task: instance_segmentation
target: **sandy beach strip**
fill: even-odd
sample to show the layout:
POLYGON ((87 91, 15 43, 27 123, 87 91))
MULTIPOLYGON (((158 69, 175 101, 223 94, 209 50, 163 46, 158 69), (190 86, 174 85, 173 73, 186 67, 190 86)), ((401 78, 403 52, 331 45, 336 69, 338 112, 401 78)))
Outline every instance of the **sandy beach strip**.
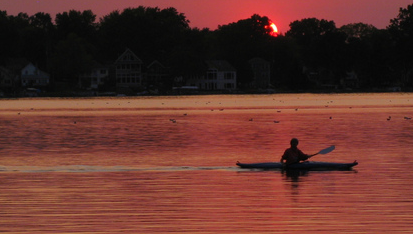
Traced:
POLYGON ((218 109, 256 108, 260 109, 271 108, 307 108, 328 107, 332 108, 345 107, 345 108, 390 106, 401 107, 413 107, 413 93, 358 93, 354 94, 283 94, 261 95, 211 95, 189 96, 167 96, 145 97, 120 97, 72 98, 36 98, 0 99, 0 113, 16 112, 21 111, 29 112, 46 111, 65 111, 74 110, 78 111, 131 110, 138 110, 199 109, 218 109))

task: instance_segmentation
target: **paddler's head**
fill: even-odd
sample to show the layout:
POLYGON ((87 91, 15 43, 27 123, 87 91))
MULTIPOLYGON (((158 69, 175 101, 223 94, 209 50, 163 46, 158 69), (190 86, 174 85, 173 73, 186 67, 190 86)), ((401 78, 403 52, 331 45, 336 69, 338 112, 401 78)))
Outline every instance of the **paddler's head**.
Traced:
POLYGON ((292 138, 290 142, 290 144, 292 148, 296 148, 298 146, 299 142, 297 138, 292 138))

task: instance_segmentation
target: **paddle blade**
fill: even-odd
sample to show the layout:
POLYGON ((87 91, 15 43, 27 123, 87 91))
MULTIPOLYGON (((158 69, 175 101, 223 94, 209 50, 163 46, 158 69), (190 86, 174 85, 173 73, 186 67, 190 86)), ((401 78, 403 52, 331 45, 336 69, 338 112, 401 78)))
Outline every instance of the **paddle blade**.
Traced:
POLYGON ((318 154, 325 154, 329 153, 335 149, 335 148, 334 144, 333 146, 331 146, 318 152, 318 154))

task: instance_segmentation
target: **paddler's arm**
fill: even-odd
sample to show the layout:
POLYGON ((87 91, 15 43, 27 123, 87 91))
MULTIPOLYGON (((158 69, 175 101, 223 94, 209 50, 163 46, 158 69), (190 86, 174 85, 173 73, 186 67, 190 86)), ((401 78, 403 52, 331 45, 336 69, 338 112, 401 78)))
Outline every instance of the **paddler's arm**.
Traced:
POLYGON ((287 149, 283 154, 280 159, 280 163, 284 164, 286 161, 287 155, 286 157, 287 151, 287 149))
POLYGON ((310 158, 319 154, 317 152, 316 154, 308 155, 308 158, 310 158))
POLYGON ((301 161, 305 161, 312 157, 316 155, 316 154, 311 155, 305 154, 300 150, 298 150, 299 156, 298 155, 299 161, 299 162, 301 161))

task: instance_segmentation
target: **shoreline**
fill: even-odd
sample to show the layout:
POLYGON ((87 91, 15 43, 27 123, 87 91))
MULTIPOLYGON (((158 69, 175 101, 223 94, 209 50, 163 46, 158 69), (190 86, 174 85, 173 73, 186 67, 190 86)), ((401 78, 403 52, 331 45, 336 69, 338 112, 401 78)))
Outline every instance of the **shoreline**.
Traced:
POLYGON ((284 109, 292 107, 308 109, 309 108, 328 107, 332 108, 375 107, 385 106, 400 107, 413 107, 413 93, 350 93, 324 94, 302 93, 300 94, 264 94, 242 95, 210 95, 176 96, 150 96, 128 97, 104 97, 60 98, 32 98, 0 99, 0 113, 19 111, 29 111, 33 112, 42 111, 55 111, 64 110, 89 111, 108 110, 106 111, 123 110, 185 110, 232 109, 284 109))

